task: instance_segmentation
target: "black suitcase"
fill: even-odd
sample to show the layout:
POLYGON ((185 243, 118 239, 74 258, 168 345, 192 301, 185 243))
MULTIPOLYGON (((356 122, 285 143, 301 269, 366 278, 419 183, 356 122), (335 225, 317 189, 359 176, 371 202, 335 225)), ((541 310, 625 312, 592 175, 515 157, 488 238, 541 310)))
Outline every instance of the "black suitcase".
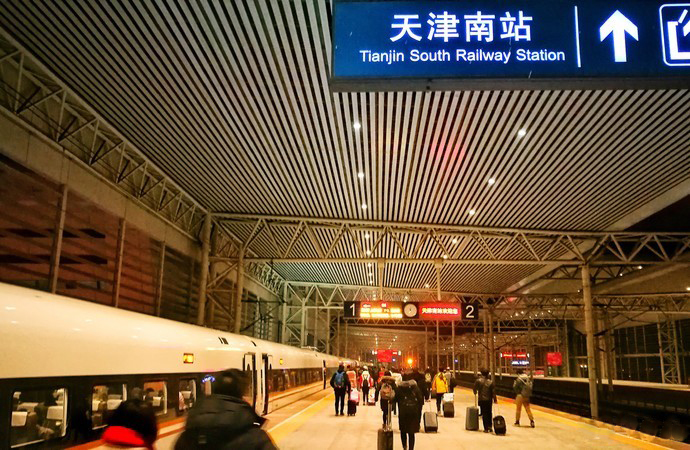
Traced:
POLYGON ((500 415, 498 415, 493 418, 493 425, 494 431, 496 435, 505 435, 507 430, 506 423, 504 417, 500 415))
POLYGON ((423 417, 424 427, 425 433, 438 432, 438 418, 436 413, 430 412, 424 412, 423 417))
POLYGON ((352 416, 356 415, 357 409, 357 404, 356 402, 348 401, 347 404, 347 414, 348 416, 352 416))
POLYGON ((454 404, 449 402, 443 404, 443 416, 451 418, 454 417, 454 404))
POLYGON ((393 450, 393 433, 392 429, 378 429, 377 450, 393 450))

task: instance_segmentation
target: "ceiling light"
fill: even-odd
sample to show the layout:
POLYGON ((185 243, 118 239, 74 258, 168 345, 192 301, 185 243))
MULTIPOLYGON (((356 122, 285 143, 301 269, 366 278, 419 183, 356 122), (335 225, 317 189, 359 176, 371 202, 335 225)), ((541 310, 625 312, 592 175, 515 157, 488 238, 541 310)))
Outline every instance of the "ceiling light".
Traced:
POLYGON ((371 255, 371 251, 369 250, 367 250, 366 253, 367 256, 370 256, 371 255))
POLYGON ((689 291, 690 291, 690 286, 686 287, 686 290, 689 291))
POLYGON ((365 210, 367 209, 367 205, 366 203, 362 203, 361 207, 364 211, 365 210))
POLYGON ((640 264, 638 267, 637 265, 637 269, 640 270, 643 268, 640 264))
POLYGON ((425 288, 429 288, 430 286, 429 282, 428 284, 427 282, 425 285, 425 288))
POLYGON ((372 263, 367 263, 368 268, 369 267, 372 267, 372 263))
POLYGON ((444 258, 442 259, 448 259, 448 255, 446 254, 445 253, 442 257, 444 258))
POLYGON ((495 178, 489 178, 487 182, 490 185, 494 185, 496 182, 495 178))
POLYGON ((366 238, 364 239, 368 239, 370 238, 370 234, 368 233, 366 233, 364 237, 366 238))
POLYGON ((524 137, 527 133, 526 129, 520 129, 518 132, 518 137, 524 137))
POLYGON ((361 128, 361 124, 359 122, 355 122, 353 123, 353 127, 355 130, 359 130, 361 128))
POLYGON ((455 237, 452 241, 453 246, 454 245, 457 245, 458 241, 457 237, 456 239, 455 237))
POLYGON ((363 171, 359 171, 358 174, 358 178, 361 180, 363 180, 365 176, 365 175, 363 171))
POLYGON ((472 216, 476 214, 476 210, 474 209, 470 209, 469 211, 468 209, 468 213, 471 217, 472 216))

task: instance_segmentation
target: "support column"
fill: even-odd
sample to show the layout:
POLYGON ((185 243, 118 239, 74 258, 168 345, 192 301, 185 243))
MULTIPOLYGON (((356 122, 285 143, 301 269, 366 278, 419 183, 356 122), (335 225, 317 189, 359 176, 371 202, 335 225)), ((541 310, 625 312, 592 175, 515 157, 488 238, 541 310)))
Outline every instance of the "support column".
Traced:
POLYGON ((288 310, 289 312, 288 303, 288 284, 286 281, 283 286, 283 298, 282 296, 283 304, 281 305, 282 311, 281 336, 281 343, 287 346, 288 342, 288 334, 287 330, 288 310))
POLYGON ((345 331, 345 355, 343 355, 347 358, 349 358, 349 353, 348 343, 349 345, 348 338, 348 324, 346 321, 344 325, 345 331))
POLYGON ((113 280, 112 300, 113 306, 117 308, 119 305, 120 287, 121 279, 125 236, 126 226, 126 222, 124 218, 119 219, 118 238, 116 249, 115 262, 115 268, 113 280))
POLYGON ((604 336, 605 350, 608 385, 608 391, 612 392, 614 388, 613 384, 613 380, 615 377, 614 355, 613 334, 612 325, 608 311, 604 311, 604 328, 607 330, 604 336))
POLYGON ((68 191, 68 187, 66 184, 62 185, 61 194, 58 204, 56 215, 55 227, 53 233, 50 267, 49 286, 50 292, 54 294, 57 292, 61 252, 63 237, 64 226, 66 214, 68 191))
POLYGON ((234 323, 233 332, 236 334, 240 334, 241 330, 242 316, 243 306, 242 304, 244 288, 245 270, 244 264, 245 248, 243 247, 239 249, 237 269, 236 275, 237 274, 235 286, 234 319, 234 323))
POLYGON ((581 271, 583 287, 582 291, 583 295, 585 322, 587 351, 588 371, 590 402, 590 409, 592 418, 598 419, 598 397, 595 366, 596 356, 594 329, 594 322, 593 305, 591 287, 590 271, 588 265, 582 265, 581 271))
POLYGON ((489 358, 490 356, 489 364, 489 368, 491 375, 492 379, 496 380, 495 379, 496 368, 495 347, 493 325, 493 309, 489 309, 488 312, 489 339, 489 358))
POLYGON ((207 213, 204 219, 201 235, 202 247, 201 264, 200 271, 198 295, 197 325, 204 326, 206 313, 207 288, 209 271, 209 265, 210 243, 212 218, 210 213, 207 213))
POLYGON ((483 314, 484 340, 484 367, 489 368, 489 354, 488 331, 488 314, 485 310, 484 316, 483 314))
POLYGON ((164 277, 165 258, 166 250, 166 246, 165 242, 161 242, 160 255, 158 269, 158 273, 156 295, 156 316, 161 317, 162 301, 162 296, 164 277))
POLYGON ((428 342, 429 338, 428 331, 428 327, 425 323, 425 329, 424 350, 424 361, 425 365, 424 370, 425 370, 429 367, 428 362, 428 342))
POLYGON ((436 263, 436 269, 437 287, 437 301, 441 302, 441 273, 442 263, 436 263))
MULTIPOLYGON (((215 301, 213 301, 213 298, 209 298, 208 291, 207 292, 208 318, 207 325, 213 328, 215 327, 215 316, 216 308, 215 301)), ((212 230, 210 237, 210 255, 216 255, 218 251, 217 230, 212 230)), ((217 276, 217 264, 212 261, 209 264, 209 276, 211 280, 215 280, 217 276)), ((207 285, 208 283, 208 277, 207 279, 207 285)))
POLYGON ((440 361, 440 332, 439 323, 437 320, 436 325, 436 371, 441 370, 440 361))
POLYGON ((530 318, 528 318, 528 343, 529 363, 529 367, 532 374, 534 373, 535 367, 535 355, 533 342, 531 330, 532 330, 532 323, 530 318))
POLYGON ((337 335, 336 346, 337 352, 336 350, 336 355, 341 356, 342 354, 342 349, 341 345, 342 343, 341 339, 340 326, 340 316, 338 316, 337 321, 337 335))
POLYGON ((452 334, 451 332, 452 340, 452 371, 454 377, 455 375, 456 368, 455 357, 455 329, 456 323, 453 319, 451 328, 452 334))
POLYGON ((326 330, 327 328, 326 339, 326 354, 331 354, 331 330, 330 313, 330 309, 331 308, 327 309, 327 325, 326 330))
POLYGON ((570 378, 571 374, 570 350, 569 347, 569 327, 568 322, 566 319, 564 322, 564 352, 565 372, 565 376, 570 378))
POLYGON ((300 300, 301 307, 300 318, 301 316, 300 331, 300 347, 304 347, 307 341, 306 336, 307 338, 307 331, 306 327, 307 317, 306 318, 307 308, 306 308, 308 301, 308 296, 305 300, 300 300))

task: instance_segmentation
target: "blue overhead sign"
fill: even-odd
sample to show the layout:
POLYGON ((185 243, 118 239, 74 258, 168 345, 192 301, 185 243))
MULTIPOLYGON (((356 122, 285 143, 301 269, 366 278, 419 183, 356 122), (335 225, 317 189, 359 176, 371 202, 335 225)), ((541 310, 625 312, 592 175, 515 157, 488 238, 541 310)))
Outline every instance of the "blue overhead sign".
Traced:
POLYGON ((430 85, 461 81, 465 83, 508 80, 518 87, 546 85, 549 80, 554 87, 585 82, 605 81, 615 88, 646 84, 655 87, 690 87, 690 3, 667 3, 650 0, 587 1, 559 0, 407 1, 376 1, 336 0, 333 23, 333 59, 332 78, 335 87, 379 82, 392 88, 408 82, 430 85))

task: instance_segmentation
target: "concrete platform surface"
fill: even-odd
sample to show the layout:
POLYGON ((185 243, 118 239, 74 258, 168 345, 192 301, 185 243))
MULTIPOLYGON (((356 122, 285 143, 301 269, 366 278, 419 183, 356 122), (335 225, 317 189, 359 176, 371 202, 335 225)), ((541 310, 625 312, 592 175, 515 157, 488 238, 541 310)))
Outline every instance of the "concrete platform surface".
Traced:
MULTIPOLYGON (((534 410, 536 428, 532 429, 523 411, 521 428, 513 426, 515 415, 514 405, 502 399, 498 406, 508 425, 507 436, 465 431, 465 407, 473 403, 473 397, 470 391, 465 389, 456 389, 455 396, 456 416, 452 418, 439 417, 439 432, 434 434, 417 433, 415 449, 425 450, 438 449, 486 449, 493 448, 522 450, 526 448, 547 449, 621 449, 637 448, 656 449, 665 447, 633 438, 616 432, 544 412, 534 410)), ((382 415, 379 406, 359 406, 357 415, 353 417, 334 416, 333 396, 329 395, 312 406, 310 411, 306 411, 283 425, 271 431, 272 436, 281 450, 326 449, 370 450, 376 448, 377 430, 381 427, 382 415), (294 429, 288 433, 281 432, 281 428, 288 427, 294 429)), ((397 416, 394 416, 395 441, 394 448, 401 449, 402 445, 400 439, 397 416)), ((430 405, 435 409, 435 402, 430 405)), ((424 407, 429 408, 429 403, 424 407)))

